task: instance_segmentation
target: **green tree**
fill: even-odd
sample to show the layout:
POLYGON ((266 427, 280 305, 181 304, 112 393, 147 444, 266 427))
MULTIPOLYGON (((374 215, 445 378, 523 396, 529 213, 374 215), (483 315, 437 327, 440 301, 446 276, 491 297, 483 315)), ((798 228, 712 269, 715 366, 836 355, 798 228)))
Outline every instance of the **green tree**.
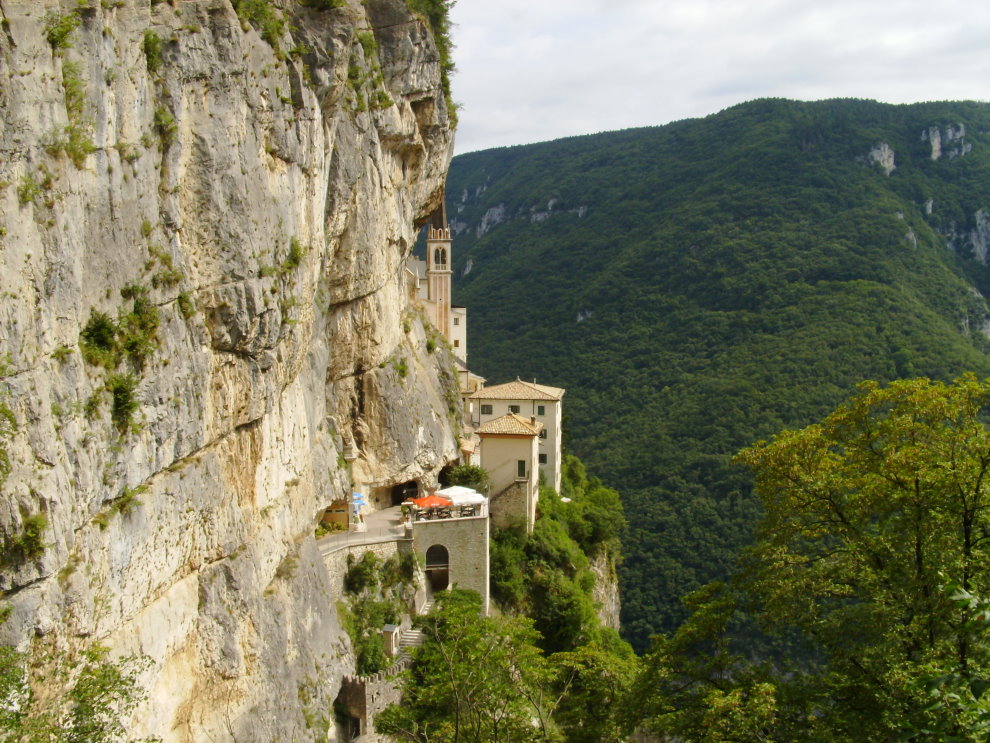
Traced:
POLYGON ((588 475, 584 463, 574 455, 564 454, 562 465, 561 496, 570 501, 565 503, 551 489, 541 490, 541 512, 565 523, 570 536, 578 543, 586 554, 593 556, 605 551, 616 557, 619 552, 619 536, 627 525, 619 495, 614 489, 605 487, 597 477, 588 475))
POLYGON ((555 736, 550 714, 556 701, 552 693, 552 670, 536 646, 537 634, 528 620, 517 617, 481 617, 481 599, 473 592, 454 589, 440 594, 433 612, 419 621, 426 637, 407 674, 402 705, 392 705, 375 718, 376 731, 407 741, 419 743, 457 743, 475 741, 518 743, 553 740, 555 736))
MULTIPOLYGON (((954 731, 962 729, 982 740, 990 736, 990 695, 985 694, 990 687, 990 678, 985 671, 940 667, 933 665, 930 673, 916 680, 916 686, 930 702, 925 711, 931 713, 925 727, 905 731, 904 740, 916 740, 928 743, 950 743, 959 739, 954 731)), ((954 582, 950 582, 943 590, 961 611, 965 621, 964 630, 970 632, 970 643, 985 643, 990 626, 990 600, 973 595, 954 582)))
MULTIPOLYGON (((541 637, 540 646, 547 653, 576 650, 579 646, 592 642, 611 647, 613 639, 603 637, 593 595, 596 578, 589 565, 589 556, 600 558, 597 568, 611 571, 620 560, 618 534, 626 523, 617 492, 603 486, 597 478, 588 476, 582 461, 567 454, 563 460, 562 494, 547 486, 540 487, 539 516, 531 533, 527 533, 523 523, 515 523, 494 531, 491 550, 491 572, 492 594, 501 610, 525 614, 532 619, 541 637)), ((629 649, 622 646, 618 651, 623 656, 629 649)))
POLYGON ((372 674, 389 666, 389 659, 386 653, 382 631, 384 625, 398 622, 402 611, 401 598, 403 586, 414 584, 416 558, 411 555, 407 558, 392 557, 383 562, 372 551, 366 551, 359 561, 352 555, 348 555, 348 569, 344 577, 345 601, 338 605, 344 628, 348 632, 356 658, 356 670, 361 674, 372 674))
POLYGON ((491 486, 491 482, 489 474, 486 470, 479 466, 466 464, 452 467, 446 473, 446 480, 448 485, 456 485, 471 488, 483 494, 488 494, 491 486))
POLYGON ((138 684, 138 675, 144 665, 141 659, 130 657, 111 661, 105 647, 95 645, 73 659, 60 651, 29 660, 27 655, 7 646, 0 646, 0 743, 111 743, 120 739, 127 731, 121 719, 126 719, 144 697, 144 692, 138 684))
POLYGON ((596 642, 581 646, 572 651, 555 654, 550 659, 556 673, 556 687, 559 695, 553 720, 560 726, 568 743, 619 743, 626 740, 631 730, 632 719, 621 704, 627 697, 638 668, 638 662, 630 647, 616 637, 616 642, 607 646, 596 642))
POLYGON ((932 706, 917 681, 938 669, 979 676, 990 663, 987 643, 974 641, 964 611, 942 591, 946 575, 957 576, 961 590, 969 592, 987 584, 990 537, 990 434, 984 422, 990 385, 969 375, 949 384, 920 379, 894 382, 885 388, 873 382, 862 383, 859 394, 819 423, 798 431, 789 431, 741 452, 738 459, 752 468, 765 515, 757 543, 748 556, 743 584, 766 627, 777 630, 796 628, 811 649, 809 664, 781 682, 781 693, 794 701, 783 721, 791 720, 785 738, 848 741, 891 740, 905 730, 941 729, 955 741, 984 739, 946 714, 946 706, 932 706))
POLYGON ((776 688, 765 668, 747 662, 733 641, 733 625, 738 623, 738 611, 735 598, 727 585, 711 583, 683 598, 692 615, 673 635, 656 637, 630 693, 623 701, 626 716, 659 738, 714 743, 729 741, 751 743, 774 740, 777 707, 776 688))

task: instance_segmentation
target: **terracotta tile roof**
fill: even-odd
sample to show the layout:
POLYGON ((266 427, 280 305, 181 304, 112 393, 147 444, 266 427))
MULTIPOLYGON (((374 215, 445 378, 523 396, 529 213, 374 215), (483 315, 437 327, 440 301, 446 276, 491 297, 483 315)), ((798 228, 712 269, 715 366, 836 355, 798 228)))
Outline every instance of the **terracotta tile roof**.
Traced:
POLYGON ((565 389, 523 381, 518 379, 512 382, 483 388, 471 395, 471 399, 533 400, 560 400, 565 393, 565 389))
POLYGON ((480 435, 522 435, 537 436, 544 425, 537 421, 530 421, 516 414, 511 413, 481 424, 475 432, 480 435))

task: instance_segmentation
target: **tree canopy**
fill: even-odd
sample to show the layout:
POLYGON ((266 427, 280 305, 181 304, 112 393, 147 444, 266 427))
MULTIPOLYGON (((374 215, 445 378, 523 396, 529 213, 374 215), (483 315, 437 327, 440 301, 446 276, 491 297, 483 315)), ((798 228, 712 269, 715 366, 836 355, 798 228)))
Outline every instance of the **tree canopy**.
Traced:
POLYGON ((109 743, 120 740, 127 730, 125 722, 146 694, 139 684, 139 675, 148 660, 134 657, 111 659, 106 647, 95 645, 75 654, 54 650, 27 655, 10 646, 0 646, 0 743, 109 743))
POLYGON ((990 434, 982 418, 990 395, 990 385, 970 376, 949 384, 924 379, 897 381, 886 387, 864 382, 858 395, 820 422, 799 431, 785 431, 768 443, 745 449, 738 458, 755 472, 756 490, 765 511, 757 544, 748 556, 747 586, 768 627, 796 627, 826 665, 827 674, 817 673, 810 685, 816 705, 830 701, 830 714, 821 720, 844 739, 865 740, 864 731, 873 731, 878 739, 907 720, 916 719, 923 702, 912 682, 924 668, 948 665, 962 669, 986 667, 989 647, 971 643, 962 614, 942 588, 953 578, 967 591, 986 584, 990 571, 990 434), (856 704, 835 704, 853 698, 856 704))
POLYGON ((481 602, 477 594, 459 588, 439 593, 434 611, 419 623, 427 636, 404 687, 403 704, 392 706, 376 717, 375 731, 416 743, 459 743, 463 741, 484 741, 514 743, 550 740, 546 726, 548 719, 550 668, 535 644, 536 636, 530 622, 522 618, 480 616, 481 602))
POLYGON ((647 719, 655 730, 693 737, 714 719, 747 723, 735 739, 793 741, 986 740, 985 710, 979 706, 990 665, 990 644, 974 627, 972 603, 959 602, 982 590, 990 580, 990 431, 986 426, 990 384, 967 375, 950 384, 923 379, 861 384, 857 395, 819 422, 800 430, 790 430, 742 451, 737 458, 752 470, 765 517, 734 586, 713 586, 691 599, 692 617, 674 636, 658 638, 641 682, 653 701, 647 719), (753 618, 769 636, 787 644, 785 653, 746 653, 732 638, 746 618, 753 618))

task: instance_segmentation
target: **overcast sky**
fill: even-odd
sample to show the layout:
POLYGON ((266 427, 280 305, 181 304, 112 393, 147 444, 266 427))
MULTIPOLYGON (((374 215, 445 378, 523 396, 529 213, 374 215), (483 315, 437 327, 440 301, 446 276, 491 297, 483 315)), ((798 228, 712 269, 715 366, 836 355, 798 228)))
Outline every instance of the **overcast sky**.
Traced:
POLYGON ((990 99, 990 2, 983 0, 540 0, 458 0, 452 11, 455 54, 454 98, 462 105, 456 153, 636 126, 653 125, 710 114, 744 101, 771 96, 810 100, 837 97, 870 98, 893 103, 933 100, 990 99))

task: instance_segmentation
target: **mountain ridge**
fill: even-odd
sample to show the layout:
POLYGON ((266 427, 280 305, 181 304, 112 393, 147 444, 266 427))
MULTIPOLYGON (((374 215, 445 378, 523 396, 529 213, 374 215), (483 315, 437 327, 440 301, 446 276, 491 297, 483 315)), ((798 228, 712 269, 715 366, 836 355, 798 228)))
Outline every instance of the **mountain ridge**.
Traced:
POLYGON ((918 375, 951 378, 966 370, 988 374, 986 220, 990 197, 990 106, 975 102, 894 105, 846 99, 810 103, 764 98, 700 119, 457 156, 447 177, 448 210, 455 233, 455 301, 471 307, 472 369, 496 382, 507 374, 552 379, 567 388, 572 449, 622 495, 632 524, 622 574, 627 635, 642 649, 652 631, 672 629, 683 616, 678 597, 708 579, 726 575, 759 517, 746 475, 730 463, 735 450, 782 428, 806 424, 830 410, 863 378, 889 379, 918 375))

